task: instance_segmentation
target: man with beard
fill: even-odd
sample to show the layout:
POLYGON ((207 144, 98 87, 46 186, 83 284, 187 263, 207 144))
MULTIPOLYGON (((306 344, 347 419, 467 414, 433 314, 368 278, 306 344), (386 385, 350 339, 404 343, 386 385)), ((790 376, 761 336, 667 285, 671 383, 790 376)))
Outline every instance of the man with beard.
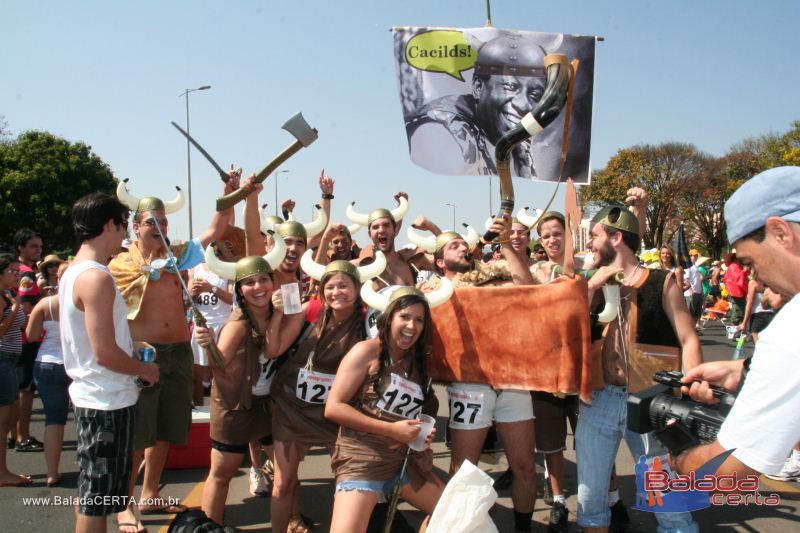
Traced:
MULTIPOLYGON (((484 43, 477 53, 472 80, 472 94, 446 96, 429 102, 406 124, 412 157, 415 153, 424 153, 429 145, 437 146, 438 157, 434 160, 426 160, 422 166, 436 173, 454 175, 473 174, 498 175, 494 157, 495 145, 501 137, 519 123, 523 116, 532 110, 541 99, 545 91, 546 79, 543 51, 538 44, 517 33, 509 32, 484 43)), ((534 178, 536 174, 528 140, 520 144, 512 152, 512 175, 521 177, 534 178)))
MULTIPOLYGON (((669 271, 642 268, 636 255, 640 242, 640 226, 636 216, 625 207, 612 205, 603 208, 591 221, 589 246, 599 268, 588 282, 588 297, 591 304, 598 291, 616 275, 622 273, 620 308, 617 318, 604 327, 593 327, 592 338, 603 352, 596 357, 602 367, 595 366, 593 378, 595 386, 591 405, 581 403, 576 437, 578 476, 578 524, 588 533, 607 531, 611 516, 607 496, 609 480, 620 441, 624 436, 636 462, 641 455, 655 456, 666 452, 650 435, 638 435, 626 430, 628 392, 637 392, 652 385, 652 369, 678 369, 682 366, 688 371, 702 362, 700 343, 694 328, 694 322, 687 309, 680 289, 669 271), (642 348, 644 344, 651 345, 651 351, 658 351, 660 357, 654 357, 642 348)), ((699 531, 690 513, 656 513, 660 531, 671 532, 699 531)))
MULTIPOLYGON (((392 285, 415 285, 417 281, 417 273, 422 270, 433 270, 432 266, 424 253, 414 249, 395 250, 395 239, 401 227, 401 220, 397 220, 388 209, 376 209, 369 213, 368 224, 369 236, 373 244, 364 248, 359 257, 354 263, 359 266, 371 263, 374 259, 375 250, 379 250, 384 254, 387 264, 386 269, 374 283, 375 290, 392 285)), ((399 201, 400 196, 408 200, 408 195, 404 192, 398 192, 394 197, 399 201)))
MULTIPOLYGON (((503 444, 513 477, 511 493, 514 510, 515 531, 531 531, 531 520, 536 497, 536 478, 534 456, 534 416, 530 392, 520 390, 497 390, 486 384, 454 383, 447 388, 450 411, 449 427, 451 431, 452 449, 451 474, 458 470, 465 459, 477 464, 488 432, 494 421, 503 444)), ((478 286, 519 285, 534 284, 527 263, 514 249, 511 243, 511 221, 508 217, 496 220, 490 229, 498 234, 505 261, 501 260, 487 266, 472 258, 467 243, 457 232, 445 232, 437 236, 434 257, 437 270, 451 281, 455 287, 478 286)), ((430 287, 435 289, 435 280, 431 280, 430 287)))

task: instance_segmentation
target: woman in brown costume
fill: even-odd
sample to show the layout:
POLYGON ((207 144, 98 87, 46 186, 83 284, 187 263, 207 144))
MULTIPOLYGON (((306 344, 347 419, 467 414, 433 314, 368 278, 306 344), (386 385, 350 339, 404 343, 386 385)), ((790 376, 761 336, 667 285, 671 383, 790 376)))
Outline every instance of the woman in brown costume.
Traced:
POLYGON ((272 428, 275 451, 275 473, 270 514, 273 532, 305 531, 300 514, 292 516, 293 506, 297 508, 299 485, 298 471, 300 463, 311 446, 323 446, 332 452, 339 426, 324 417, 325 402, 340 362, 353 345, 365 338, 364 309, 359 293, 361 284, 380 274, 386 266, 382 253, 378 252, 374 263, 360 268, 340 259, 324 266, 312 261, 313 250, 307 250, 301 260, 302 269, 320 283, 323 311, 315 325, 307 321, 300 327, 295 317, 286 323, 282 335, 292 338, 299 336, 296 344, 278 370, 271 388, 271 395, 274 399, 272 428))
MULTIPOLYGON (((422 409, 435 416, 435 408, 428 409, 435 400, 430 393, 425 361, 431 329, 430 306, 445 301, 452 293, 452 287, 448 282, 427 297, 414 287, 403 287, 393 292, 388 302, 380 303, 370 284, 364 284, 361 297, 373 307, 385 310, 378 320, 378 337, 356 344, 341 362, 325 408, 325 416, 340 425, 332 462, 336 480, 336 493, 330 532, 352 533, 366 531, 372 510, 382 496, 387 498, 400 474, 408 448, 420 432, 420 423, 416 418, 422 409)), ((424 452, 411 452, 401 494, 404 499, 430 516, 443 490, 444 484, 432 471, 431 433, 424 452)))
MULTIPOLYGON (((274 249, 265 256, 248 256, 235 263, 226 263, 216 257, 211 246, 206 249, 206 262, 211 271, 225 278, 235 280, 234 293, 240 305, 220 331, 217 343, 225 363, 224 373, 212 365, 213 375, 210 434, 212 440, 211 465, 202 496, 202 510, 212 520, 222 523, 230 480, 236 473, 249 449, 248 443, 253 439, 269 445, 271 438, 271 415, 267 399, 275 370, 275 358, 289 347, 292 341, 281 339, 278 326, 283 311, 280 299, 274 296, 272 274, 274 265, 280 264, 285 253, 285 245, 278 235, 274 249)), ((213 329, 197 328, 196 339, 201 346, 208 346, 214 339, 213 329)))

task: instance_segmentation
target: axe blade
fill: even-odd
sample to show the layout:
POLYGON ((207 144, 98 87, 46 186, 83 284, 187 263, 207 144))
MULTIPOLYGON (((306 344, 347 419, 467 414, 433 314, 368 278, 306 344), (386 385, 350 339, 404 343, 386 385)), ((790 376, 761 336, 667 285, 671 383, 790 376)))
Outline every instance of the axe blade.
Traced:
POLYGON ((292 134, 304 147, 308 147, 311 144, 318 138, 318 134, 317 130, 309 126, 300 111, 285 122, 282 128, 292 134))

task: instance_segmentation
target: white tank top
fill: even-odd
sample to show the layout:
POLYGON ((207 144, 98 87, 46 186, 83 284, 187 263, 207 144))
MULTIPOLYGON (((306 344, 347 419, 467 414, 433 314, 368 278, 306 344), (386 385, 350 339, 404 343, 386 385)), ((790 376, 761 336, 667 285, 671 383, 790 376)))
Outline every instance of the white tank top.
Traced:
MULTIPOLYGON (((44 338, 40 345, 35 362, 46 363, 63 364, 63 353, 61 345, 60 332, 60 323, 56 320, 45 320, 42 325, 44 332, 44 338)), ((52 298, 48 297, 49 316, 53 318, 52 303, 52 298)))
MULTIPOLYGON (((138 398, 138 389, 135 383, 135 376, 118 373, 98 364, 94 356, 86 331, 85 314, 73 304, 73 288, 78 277, 89 269, 97 269, 106 273, 114 283, 110 272, 106 266, 94 261, 82 261, 71 264, 63 274, 59 290, 60 314, 60 328, 65 371, 73 381, 69 388, 70 396, 74 405, 78 407, 110 411, 124 408, 135 404, 138 398)), ((113 305, 113 320, 116 344, 126 353, 132 356, 133 346, 128 325, 126 304, 115 284, 115 299, 113 305)))

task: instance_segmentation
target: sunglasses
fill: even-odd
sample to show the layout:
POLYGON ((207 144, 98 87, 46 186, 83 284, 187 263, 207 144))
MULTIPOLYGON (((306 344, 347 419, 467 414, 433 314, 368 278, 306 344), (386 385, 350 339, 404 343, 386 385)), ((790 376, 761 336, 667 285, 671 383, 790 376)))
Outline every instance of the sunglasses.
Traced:
POLYGON ((21 271, 18 269, 9 269, 4 272, 7 274, 19 274, 21 271))

